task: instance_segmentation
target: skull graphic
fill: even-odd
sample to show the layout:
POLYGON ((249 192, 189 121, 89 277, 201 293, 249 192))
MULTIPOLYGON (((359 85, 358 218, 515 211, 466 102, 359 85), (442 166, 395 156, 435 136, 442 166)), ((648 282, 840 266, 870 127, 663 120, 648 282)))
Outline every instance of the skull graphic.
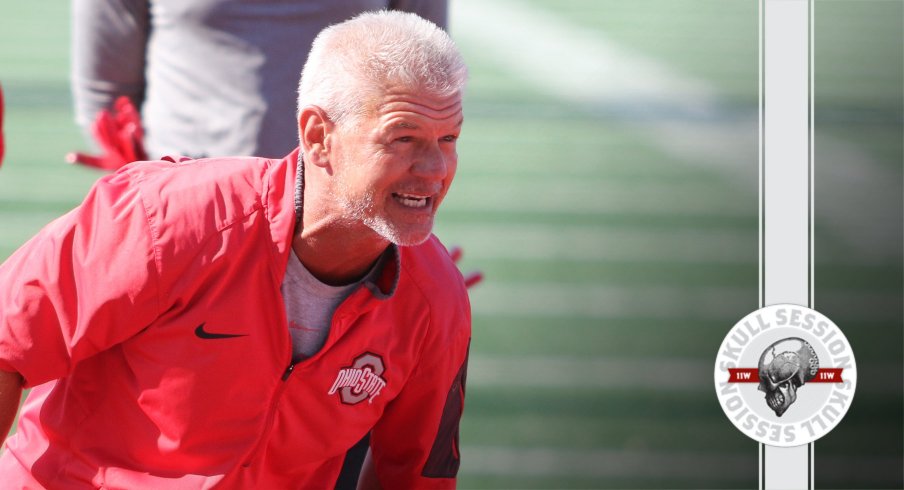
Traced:
POLYGON ((792 337, 774 342, 761 354, 759 362, 759 375, 760 383, 758 389, 766 393, 765 398, 768 406, 780 417, 796 400, 796 391, 808 381, 814 378, 819 368, 819 361, 815 351, 809 343, 800 338, 792 337))

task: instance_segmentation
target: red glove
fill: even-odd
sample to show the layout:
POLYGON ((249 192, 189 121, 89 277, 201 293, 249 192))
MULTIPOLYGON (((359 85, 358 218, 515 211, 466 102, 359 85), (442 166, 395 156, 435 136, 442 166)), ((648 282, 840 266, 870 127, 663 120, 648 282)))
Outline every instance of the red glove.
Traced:
POLYGON ((0 165, 2 165, 5 147, 4 143, 3 130, 3 124, 4 102, 2 88, 0 85, 0 165))
POLYGON ((115 170, 134 161, 148 159, 143 144, 143 133, 139 113, 128 97, 122 95, 115 101, 112 112, 106 109, 100 111, 91 127, 92 135, 103 152, 100 156, 90 155, 76 152, 68 153, 66 157, 67 162, 81 164, 107 170, 115 170))
MULTIPOLYGON (((465 284, 467 288, 470 288, 483 280, 483 273, 479 271, 473 271, 465 276, 465 284)), ((449 253, 453 261, 457 264, 463 254, 461 247, 457 246, 453 246, 449 253)))

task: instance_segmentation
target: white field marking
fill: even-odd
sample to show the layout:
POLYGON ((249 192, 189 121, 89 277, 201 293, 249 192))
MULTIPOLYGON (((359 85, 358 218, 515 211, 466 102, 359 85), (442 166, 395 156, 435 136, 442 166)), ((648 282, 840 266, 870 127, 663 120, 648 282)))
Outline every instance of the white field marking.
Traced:
MULTIPOLYGON (((500 387, 552 388, 557 389, 582 388, 592 390, 614 390, 618 389, 691 392, 712 392, 712 362, 693 359, 633 358, 613 358, 549 357, 527 356, 510 357, 490 356, 472 353, 469 362, 467 386, 477 388, 500 387)), ((891 394, 898 388, 893 382, 873 383, 869 391, 875 393, 891 394)), ((899 369, 898 363, 874 362, 870 365, 879 372, 892 372, 899 369)))
MULTIPOLYGON (((658 478, 670 480, 727 480, 750 481, 757 465, 747 452, 734 453, 689 451, 685 450, 666 451, 618 449, 566 449, 542 447, 528 448, 517 448, 509 446, 471 446, 464 442, 462 449, 462 473, 469 475, 488 475, 530 477, 611 478, 658 478)), ((895 458, 870 456, 820 456, 820 476, 830 481, 834 478, 848 476, 852 467, 864 478, 863 483, 886 483, 901 478, 893 469, 900 467, 900 460, 895 458)), ((674 422, 680 424, 680 418, 674 422)))
POLYGON ((757 469, 751 464, 749 454, 706 453, 685 451, 653 451, 613 449, 516 448, 508 446, 472 446, 464 445, 462 449, 463 458, 462 472, 466 474, 483 475, 510 475, 524 477, 620 478, 635 478, 639 476, 654 478, 675 479, 750 480, 749 472, 757 469))
MULTIPOLYGON (((676 71, 667 64, 631 51, 606 38, 604 33, 568 22, 553 14, 511 0, 457 0, 450 5, 452 34, 471 45, 480 46, 481 55, 489 57, 512 74, 557 98, 578 107, 633 106, 640 113, 651 107, 667 107, 670 114, 687 116, 634 123, 650 142, 691 165, 713 168, 733 168, 735 177, 744 174, 743 185, 752 182, 757 168, 758 124, 756 110, 747 118, 725 117, 715 89, 707 82, 676 71)), ((826 223, 830 232, 863 260, 875 263, 900 258, 898 234, 888 240, 887 233, 900 234, 900 223, 893 221, 891 227, 867 225, 864 216, 889 217, 888 203, 900 204, 899 194, 901 175, 898 169, 883 166, 858 148, 816 134, 816 180, 837 193, 826 195, 822 186, 814 191, 817 224, 826 223), (864 189, 872 189, 870 202, 863 202, 864 189)), ((818 72, 814 81, 818 88, 820 82, 818 72)))
POLYGON ((472 354, 469 362, 468 387, 508 386, 515 387, 552 388, 620 389, 667 391, 712 391, 712 363, 683 359, 565 358, 522 356, 515 358, 490 357, 472 354))
POLYGON ((543 261, 571 260, 578 261, 658 262, 714 264, 755 264, 757 260, 756 230, 726 230, 713 227, 701 228, 657 229, 651 226, 630 230, 588 225, 564 225, 546 226, 535 224, 486 223, 464 224, 443 223, 437 226, 439 236, 454 236, 463 243, 480 243, 480 247, 467 248, 468 259, 513 259, 543 261))
MULTIPOLYGON (((901 250, 894 244, 900 244, 902 228, 901 217, 901 187, 902 175, 898 166, 898 173, 874 163, 863 151, 848 145, 817 134, 814 162, 817 182, 827 182, 833 193, 824 192, 826 188, 814 185, 814 207, 818 214, 816 220, 817 232, 826 228, 847 239, 844 243, 851 247, 851 254, 864 258, 875 264, 901 264, 901 250), (886 226, 876 226, 876 222, 886 226), (891 202, 897 206, 888 206, 891 202)), ((819 260, 819 242, 814 257, 819 260)), ((817 292, 817 300, 823 295, 817 292)))
POLYGON ((577 25, 523 3, 506 0, 460 0, 452 3, 450 10, 453 35, 479 47, 481 55, 489 57, 514 75, 553 96, 577 107, 604 109, 608 107, 633 108, 635 112, 644 112, 652 108, 667 109, 670 114, 684 117, 672 117, 667 120, 648 120, 642 127, 653 143, 695 165, 722 167, 738 167, 738 162, 749 161, 754 173, 757 160, 757 115, 754 109, 745 120, 732 122, 721 119, 716 90, 708 82, 680 73, 664 63, 631 50, 608 39, 602 32, 577 25), (739 147, 748 150, 739 154, 739 147))
POLYGON ((707 84, 675 72, 666 65, 627 50, 611 42, 598 32, 582 28, 521 3, 501 0, 462 0, 451 3, 452 33, 480 47, 482 53, 513 73, 560 98, 577 103, 618 103, 663 104, 673 107, 676 93, 685 96, 681 107, 695 113, 712 113, 713 91, 707 84))
POLYGON ((538 282, 524 283, 488 281, 471 293, 471 303, 473 312, 478 315, 499 315, 526 316, 551 319, 551 328, 567 328, 555 325, 555 319, 582 318, 605 320, 609 319, 640 318, 658 319, 663 321, 663 328, 667 328, 669 322, 677 319, 723 321, 727 318, 735 318, 739 311, 750 311, 756 307, 750 300, 755 291, 750 288, 710 287, 692 288, 681 286, 639 286, 555 283, 551 282, 538 282))
POLYGON ((443 205, 449 209, 503 211, 520 211, 545 214, 549 212, 583 214, 616 213, 640 213, 658 215, 682 215, 754 217, 756 212, 755 203, 752 199, 738 200, 726 189, 714 188, 712 184, 695 182, 653 183, 646 182, 606 181, 599 178, 567 179, 520 179, 515 183, 508 179, 486 179, 476 180, 455 190, 454 196, 449 198, 443 205))
MULTIPOLYGON (((604 320, 608 319, 639 318, 662 319, 664 328, 675 319, 721 321, 737 317, 738 312, 752 311, 756 305, 751 303, 751 298, 755 298, 755 291, 750 288, 723 287, 651 286, 576 284, 553 282, 511 282, 487 281, 470 293, 472 309, 476 315, 499 315, 556 319, 583 318, 604 320)), ((820 301, 838 307, 848 304, 858 307, 858 322, 894 322, 899 319, 900 297, 896 292, 867 292, 847 290, 829 290, 819 293, 820 301)))

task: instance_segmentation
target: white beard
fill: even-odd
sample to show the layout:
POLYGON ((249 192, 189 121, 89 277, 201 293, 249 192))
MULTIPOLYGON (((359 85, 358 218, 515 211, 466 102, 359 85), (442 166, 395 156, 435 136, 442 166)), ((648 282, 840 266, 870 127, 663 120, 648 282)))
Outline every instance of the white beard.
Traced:
POLYGON ((425 242, 430 236, 429 232, 422 234, 404 233, 383 214, 376 213, 376 199, 374 191, 369 188, 363 195, 354 197, 345 184, 345 180, 337 175, 336 182, 336 191, 334 195, 341 207, 343 220, 351 224, 362 223, 384 239, 398 246, 414 246, 425 242))

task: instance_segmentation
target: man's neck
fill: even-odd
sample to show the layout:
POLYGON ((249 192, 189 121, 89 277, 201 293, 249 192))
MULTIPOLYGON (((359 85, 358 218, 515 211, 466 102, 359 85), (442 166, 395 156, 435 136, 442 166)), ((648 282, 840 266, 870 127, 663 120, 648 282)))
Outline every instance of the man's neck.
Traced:
POLYGON ((293 249, 302 263, 312 275, 325 284, 338 286, 353 283, 363 278, 391 243, 360 221, 346 218, 331 188, 332 183, 323 169, 305 162, 305 176, 303 216, 302 221, 293 239, 293 249))
POLYGON ((331 229, 328 225, 320 227, 314 224, 310 228, 306 226, 293 240, 293 250, 300 260, 312 275, 325 284, 337 286, 356 282, 366 275, 376 261, 389 245, 387 241, 381 239, 375 240, 371 233, 349 233, 344 230, 331 229))

